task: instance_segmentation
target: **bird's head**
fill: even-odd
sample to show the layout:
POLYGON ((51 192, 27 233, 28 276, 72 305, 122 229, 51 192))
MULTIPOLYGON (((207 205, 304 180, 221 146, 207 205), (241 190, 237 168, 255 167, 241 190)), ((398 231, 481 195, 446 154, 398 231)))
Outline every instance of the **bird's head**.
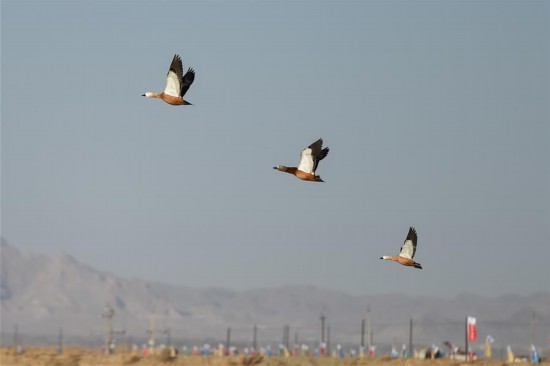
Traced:
POLYGON ((272 168, 274 169, 285 172, 287 169, 287 167, 285 166, 279 165, 272 168))

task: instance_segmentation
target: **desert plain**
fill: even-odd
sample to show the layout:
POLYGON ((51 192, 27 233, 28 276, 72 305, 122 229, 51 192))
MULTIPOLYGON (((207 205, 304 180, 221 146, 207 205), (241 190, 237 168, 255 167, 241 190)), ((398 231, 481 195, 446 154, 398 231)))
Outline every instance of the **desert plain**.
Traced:
MULTIPOLYGON (((193 366, 250 366, 254 365, 263 366, 503 366, 507 363, 500 359, 487 360, 461 361, 446 358, 434 359, 406 359, 383 356, 373 359, 348 357, 344 358, 328 357, 287 357, 281 356, 252 358, 241 355, 237 356, 180 356, 172 358, 167 354, 161 354, 145 357, 139 354, 124 351, 110 355, 105 355, 99 349, 73 348, 65 348, 62 354, 58 355, 55 348, 30 348, 18 355, 13 348, 0 348, 0 366, 88 366, 94 365, 115 366, 129 365, 144 366, 168 365, 193 366)), ((546 361, 539 364, 543 366, 550 366, 550 362, 546 361)))

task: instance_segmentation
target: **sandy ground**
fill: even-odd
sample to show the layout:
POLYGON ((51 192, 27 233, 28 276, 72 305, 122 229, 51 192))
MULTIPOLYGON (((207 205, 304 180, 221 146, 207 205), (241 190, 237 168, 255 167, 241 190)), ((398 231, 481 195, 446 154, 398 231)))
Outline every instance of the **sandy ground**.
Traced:
MULTIPOLYGON (((506 364, 501 360, 481 360, 468 362, 445 359, 430 360, 412 359, 391 359, 387 356, 374 359, 341 358, 285 357, 279 357, 252 359, 243 356, 229 357, 221 357, 213 356, 207 357, 193 356, 187 357, 181 356, 174 359, 169 358, 167 354, 145 357, 128 353, 120 353, 112 355, 103 355, 100 351, 80 348, 65 348, 62 355, 57 355, 54 348, 32 348, 27 350, 22 354, 17 355, 13 349, 3 347, 0 351, 0 366, 22 365, 27 366, 86 366, 91 365, 120 366, 125 365, 148 366, 160 365, 211 366, 322 366, 382 366, 423 366, 501 366, 506 364)), ((550 362, 544 362, 539 365, 550 366, 550 362)))

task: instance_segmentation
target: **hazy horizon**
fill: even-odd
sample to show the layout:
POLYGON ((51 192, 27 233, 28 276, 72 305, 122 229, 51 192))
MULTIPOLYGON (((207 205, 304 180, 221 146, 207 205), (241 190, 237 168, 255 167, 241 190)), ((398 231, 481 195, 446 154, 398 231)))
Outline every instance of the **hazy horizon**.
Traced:
POLYGON ((532 333, 537 346, 543 345, 550 329, 549 314, 550 292, 527 295, 506 295, 493 298, 489 296, 463 293, 447 298, 440 294, 377 294, 351 295, 342 290, 325 289, 313 285, 301 286, 296 284, 240 291, 224 288, 193 288, 122 278, 110 273, 100 272, 68 255, 55 258, 21 253, 3 240, 1 245, 2 281, 0 288, 2 325, 1 344, 10 344, 16 326, 20 334, 26 334, 24 344, 45 342, 45 338, 36 336, 49 334, 54 341, 61 326, 65 336, 76 336, 75 342, 91 344, 105 334, 106 319, 99 319, 107 304, 115 311, 114 327, 125 330, 126 334, 117 338, 117 343, 147 337, 145 332, 153 318, 158 329, 170 328, 172 337, 188 345, 190 340, 207 340, 226 336, 227 327, 231 327, 233 342, 249 342, 253 327, 257 326, 259 340, 270 342, 280 341, 284 326, 288 325, 306 344, 318 344, 321 312, 332 331, 332 339, 336 342, 357 345, 363 320, 371 316, 376 346, 383 347, 396 342, 407 342, 410 319, 414 322, 414 339, 416 345, 442 344, 445 339, 455 343, 463 341, 465 316, 474 316, 477 320, 479 339, 476 346, 482 349, 486 334, 495 338, 494 348, 501 348, 508 344, 525 347, 532 333))
POLYGON ((94 268, 121 276, 198 287, 220 287, 241 290, 291 284, 307 284, 352 293, 454 294, 470 292, 496 296, 509 293, 524 295, 549 290, 550 184, 550 1, 473 2, 319 1, 278 2, 274 1, 107 2, 6 0, 1 2, 1 236, 19 250, 53 256, 65 252, 94 268), (197 74, 185 98, 195 106, 177 107, 140 96, 147 91, 163 91, 167 69, 175 53, 197 74), (316 170, 326 183, 303 182, 271 168, 277 165, 297 165, 300 151, 321 136, 331 151, 316 170), (423 265, 422 271, 378 259, 383 255, 397 255, 410 225, 418 230, 416 260, 423 265))
POLYGON ((172 286, 185 287, 192 289, 217 289, 243 293, 243 292, 259 290, 295 287, 300 288, 311 287, 320 289, 341 292, 353 296, 388 296, 401 295, 429 297, 436 299, 451 299, 466 296, 477 296, 483 298, 497 299, 498 298, 512 296, 530 296, 550 294, 550 289, 543 289, 529 293, 522 294, 520 293, 506 292, 495 295, 488 295, 484 292, 478 292, 466 290, 448 295, 434 294, 422 294, 404 293, 400 291, 386 291, 378 293, 358 293, 347 291, 343 289, 326 287, 316 284, 292 282, 294 283, 282 283, 270 286, 244 288, 242 289, 225 286, 195 286, 186 283, 172 282, 161 279, 155 279, 155 280, 133 276, 126 277, 110 270, 102 270, 93 266, 82 259, 76 257, 65 251, 50 255, 43 252, 32 252, 23 250, 12 245, 2 237, 2 244, 0 250, 0 254, 4 244, 16 250, 25 257, 42 257, 48 260, 58 260, 67 257, 81 265, 88 267, 95 271, 108 274, 122 280, 136 280, 148 283, 153 283, 172 286))

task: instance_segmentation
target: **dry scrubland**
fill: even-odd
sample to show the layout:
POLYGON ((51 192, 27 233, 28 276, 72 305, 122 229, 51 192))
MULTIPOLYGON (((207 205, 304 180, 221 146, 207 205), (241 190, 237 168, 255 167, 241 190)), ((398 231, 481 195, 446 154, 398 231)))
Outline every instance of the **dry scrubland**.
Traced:
MULTIPOLYGON (((446 359, 428 360, 413 359, 415 360, 391 359, 387 357, 381 357, 373 360, 348 358, 344 359, 335 358, 277 357, 257 359, 240 356, 236 357, 218 357, 212 356, 205 358, 200 356, 182 357, 171 359, 166 355, 158 355, 145 358, 140 356, 127 353, 120 353, 108 356, 104 355, 98 350, 93 350, 78 348, 66 348, 63 354, 58 356, 53 348, 33 348, 26 350, 24 354, 17 355, 13 349, 4 348, 0 349, 0 366, 20 365, 29 366, 83 366, 94 365, 117 366, 127 365, 146 366, 162 365, 201 366, 250 366, 255 364, 259 366, 384 366, 406 366, 499 366, 506 365, 500 360, 463 362, 446 359)), ((539 365, 550 366, 550 362, 544 362, 539 365)))

